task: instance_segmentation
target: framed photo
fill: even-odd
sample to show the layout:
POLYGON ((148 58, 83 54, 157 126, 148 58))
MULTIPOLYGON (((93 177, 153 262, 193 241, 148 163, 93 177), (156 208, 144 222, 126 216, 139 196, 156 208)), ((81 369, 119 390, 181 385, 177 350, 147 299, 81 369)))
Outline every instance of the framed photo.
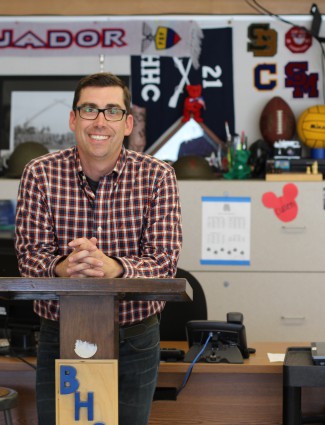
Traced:
MULTIPOLYGON (((63 149, 74 144, 74 136, 69 127, 69 113, 71 109, 75 89, 82 75, 78 76, 0 76, 0 151, 12 152, 16 146, 23 142, 32 141, 44 144, 49 151, 63 149)), ((128 85, 130 77, 121 77, 128 85)))
POLYGON ((66 134, 68 130, 69 107, 71 110, 72 104, 73 93, 81 76, 27 76, 2 76, 0 79, 0 150, 11 151, 20 143, 27 141, 35 141, 44 143, 49 149, 54 149, 54 140, 59 138, 59 135, 66 134), (71 98, 71 102, 68 107, 67 103, 71 98))

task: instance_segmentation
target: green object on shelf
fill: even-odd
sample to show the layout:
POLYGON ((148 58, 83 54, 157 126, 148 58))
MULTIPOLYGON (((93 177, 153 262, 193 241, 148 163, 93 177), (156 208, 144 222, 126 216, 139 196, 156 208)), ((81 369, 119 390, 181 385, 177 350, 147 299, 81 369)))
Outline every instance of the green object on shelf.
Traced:
POLYGON ((248 164, 248 160, 250 156, 250 152, 246 150, 236 150, 234 153, 232 161, 231 168, 228 172, 224 174, 224 178, 227 179, 236 179, 241 180, 249 178, 251 174, 251 170, 249 165, 248 164))

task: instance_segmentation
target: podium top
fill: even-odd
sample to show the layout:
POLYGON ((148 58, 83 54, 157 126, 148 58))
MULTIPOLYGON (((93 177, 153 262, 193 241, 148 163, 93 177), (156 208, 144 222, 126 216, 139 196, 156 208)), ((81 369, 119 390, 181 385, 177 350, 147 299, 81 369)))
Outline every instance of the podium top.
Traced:
POLYGON ((97 278, 93 279, 89 278, 78 279, 74 278, 37 278, 15 277, 0 277, 0 297, 8 299, 42 299, 46 300, 53 299, 58 299, 62 296, 73 295, 83 296, 96 295, 109 295, 114 296, 120 299, 139 300, 183 301, 192 301, 192 289, 187 280, 183 278, 117 278, 113 279, 97 278))

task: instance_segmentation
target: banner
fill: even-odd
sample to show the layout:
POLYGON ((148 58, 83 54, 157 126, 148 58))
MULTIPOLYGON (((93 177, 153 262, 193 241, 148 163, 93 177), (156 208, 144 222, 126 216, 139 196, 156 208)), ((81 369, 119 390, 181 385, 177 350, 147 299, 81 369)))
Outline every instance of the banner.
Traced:
POLYGON ((180 55, 192 58, 194 66, 198 68, 202 32, 198 24, 193 21, 140 21, 136 20, 124 21, 87 21, 73 22, 18 21, 0 21, 0 54, 10 56, 78 55, 96 54, 125 55, 142 55, 140 54, 175 56, 180 55))
MULTIPOLYGON (((226 140, 225 125, 226 120, 233 134, 234 130, 234 105, 233 82, 232 45, 232 28, 219 28, 203 30, 202 50, 200 57, 200 67, 196 70, 191 60, 183 57, 177 57, 173 58, 163 57, 144 56, 131 58, 132 92, 133 106, 136 112, 136 127, 142 123, 141 135, 145 132, 145 150, 155 143, 160 136, 173 127, 176 122, 182 118, 185 99, 188 95, 186 88, 187 84, 203 86, 201 96, 205 106, 201 113, 204 125, 222 140, 226 140)), ((137 137, 136 130, 132 136, 137 137)))

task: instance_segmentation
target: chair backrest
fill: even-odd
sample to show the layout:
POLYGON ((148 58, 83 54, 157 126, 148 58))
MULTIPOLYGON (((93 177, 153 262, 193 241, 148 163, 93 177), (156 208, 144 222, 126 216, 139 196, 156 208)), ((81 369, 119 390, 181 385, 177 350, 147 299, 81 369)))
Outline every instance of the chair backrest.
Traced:
POLYGON ((205 294, 198 280, 190 273, 178 267, 176 277, 179 278, 186 278, 193 290, 193 302, 167 302, 165 307, 161 315, 160 330, 160 335, 161 341, 186 341, 186 323, 191 320, 207 320, 207 308, 205 294))

